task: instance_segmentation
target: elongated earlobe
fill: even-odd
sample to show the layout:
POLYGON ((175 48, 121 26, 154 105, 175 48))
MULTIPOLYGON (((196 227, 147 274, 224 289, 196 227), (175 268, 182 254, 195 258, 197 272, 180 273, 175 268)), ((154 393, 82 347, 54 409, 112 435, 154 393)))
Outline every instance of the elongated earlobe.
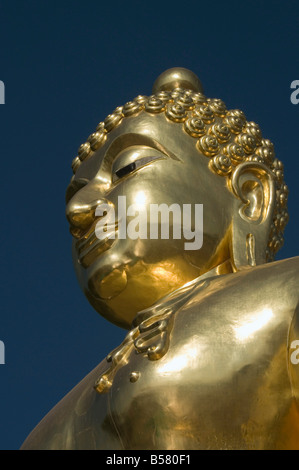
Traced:
POLYGON ((265 263, 267 247, 273 215, 275 200, 275 189, 274 176, 270 170, 263 163, 253 162, 245 162, 237 167, 231 179, 231 188, 233 192, 238 199, 236 203, 236 208, 232 223, 231 242, 231 256, 234 269, 238 270, 247 267, 265 263))

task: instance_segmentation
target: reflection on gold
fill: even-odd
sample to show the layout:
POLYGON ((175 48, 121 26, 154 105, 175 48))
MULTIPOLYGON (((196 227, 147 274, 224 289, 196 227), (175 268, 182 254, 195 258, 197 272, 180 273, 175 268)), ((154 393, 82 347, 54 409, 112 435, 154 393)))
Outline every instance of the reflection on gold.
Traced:
POLYGON ((144 191, 140 191, 136 194, 134 202, 134 206, 136 207, 136 210, 140 210, 144 209, 146 201, 146 195, 144 191))
POLYGON ((198 339, 194 337, 191 342, 183 346, 176 356, 170 359, 165 358, 165 361, 159 365, 158 370, 159 374, 163 375, 175 373, 179 373, 187 368, 192 370, 197 368, 198 363, 198 359, 201 355, 205 353, 202 345, 198 344, 198 339))
POLYGON ((261 311, 256 313, 252 316, 241 325, 234 328, 236 337, 239 341, 245 340, 253 336, 256 332, 262 328, 272 319, 273 315, 272 309, 265 308, 261 311))

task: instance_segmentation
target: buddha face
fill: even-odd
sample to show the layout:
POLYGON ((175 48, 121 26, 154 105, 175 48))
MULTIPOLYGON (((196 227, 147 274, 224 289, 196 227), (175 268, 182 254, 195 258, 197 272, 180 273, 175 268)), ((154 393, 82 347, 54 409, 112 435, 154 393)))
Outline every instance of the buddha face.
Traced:
POLYGON ((67 215, 73 237, 73 259, 79 283, 90 302, 99 313, 117 325, 129 328, 137 312, 150 306, 162 297, 228 259, 228 235, 233 213, 236 208, 236 198, 227 187, 226 179, 211 172, 208 166, 209 158, 201 154, 196 147, 196 140, 192 138, 182 129, 182 125, 169 121, 164 114, 153 115, 142 111, 136 116, 125 118, 117 127, 107 134, 105 144, 80 165, 67 191, 67 215), (155 204, 179 205, 183 213, 183 205, 191 205, 191 227, 197 230, 195 211, 195 205, 203 204, 203 220, 200 228, 204 234, 201 248, 187 249, 183 231, 181 237, 173 236, 174 220, 170 221, 169 238, 152 238, 150 232, 150 207, 155 204), (131 222, 140 236, 120 236, 120 226, 129 228, 131 222), (147 226, 146 234, 137 222, 138 212, 144 214, 147 226), (105 216, 104 235, 100 240, 95 231, 105 216), (124 201, 127 209, 132 206, 137 212, 124 212, 124 201), (115 219, 109 218, 108 214, 115 214, 115 219))

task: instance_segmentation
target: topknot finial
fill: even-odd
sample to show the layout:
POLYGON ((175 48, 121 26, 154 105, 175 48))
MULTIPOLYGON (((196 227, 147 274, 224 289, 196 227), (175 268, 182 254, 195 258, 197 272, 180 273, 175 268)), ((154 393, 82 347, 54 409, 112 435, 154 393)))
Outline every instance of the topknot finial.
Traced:
POLYGON ((191 71, 185 68, 179 67, 175 67, 165 71, 158 77, 154 83, 152 92, 154 94, 160 91, 170 91, 175 88, 179 88, 190 89, 196 92, 203 93, 203 88, 201 83, 197 76, 191 71))

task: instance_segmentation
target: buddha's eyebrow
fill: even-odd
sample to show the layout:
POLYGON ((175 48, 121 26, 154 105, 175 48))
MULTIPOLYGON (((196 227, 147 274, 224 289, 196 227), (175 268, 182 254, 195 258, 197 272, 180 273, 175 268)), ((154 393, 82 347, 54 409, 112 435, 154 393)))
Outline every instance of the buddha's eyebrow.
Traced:
POLYGON ((145 135, 132 133, 128 133, 120 136, 114 140, 106 152, 101 165, 101 169, 108 172, 111 167, 113 162, 121 151, 122 151, 129 147, 134 146, 141 145, 149 147, 159 151, 164 154, 164 155, 177 161, 181 161, 178 157, 157 141, 150 137, 145 135))

